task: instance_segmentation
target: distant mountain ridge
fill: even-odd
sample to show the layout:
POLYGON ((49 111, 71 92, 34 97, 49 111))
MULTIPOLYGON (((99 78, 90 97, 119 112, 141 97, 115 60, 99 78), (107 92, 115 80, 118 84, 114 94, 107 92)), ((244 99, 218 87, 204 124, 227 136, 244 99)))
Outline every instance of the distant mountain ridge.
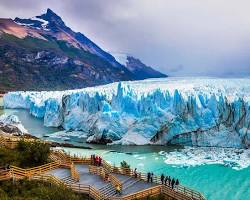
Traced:
POLYGON ((156 70, 155 70, 151 67, 144 64, 140 59, 136 58, 129 54, 121 53, 112 53, 112 54, 116 59, 119 62, 125 66, 129 71, 133 73, 136 79, 140 80, 150 78, 163 78, 168 76, 156 70))
POLYGON ((97 55, 103 58, 113 64, 113 66, 120 67, 120 64, 116 61, 114 57, 103 50, 93 42, 81 33, 72 31, 69 27, 67 27, 61 18, 49 8, 46 13, 29 19, 25 19, 15 18, 14 21, 19 24, 25 26, 26 26, 40 30, 44 30, 51 34, 51 33, 59 40, 65 40, 75 47, 84 49, 84 50, 97 55))
MULTIPOLYGON (((0 19, 0 91, 19 90, 59 90, 79 88, 103 84, 124 80, 131 80, 142 79, 136 75, 137 71, 127 67, 117 61, 112 55, 105 51, 80 32, 75 32, 65 25, 62 19, 49 8, 46 13, 32 18, 26 19, 15 18, 14 20, 10 19, 0 19)), ((152 78, 146 75, 142 78, 152 78)), ((142 65, 140 67, 143 72, 142 65)), ((145 68, 146 72, 149 69, 145 68)))

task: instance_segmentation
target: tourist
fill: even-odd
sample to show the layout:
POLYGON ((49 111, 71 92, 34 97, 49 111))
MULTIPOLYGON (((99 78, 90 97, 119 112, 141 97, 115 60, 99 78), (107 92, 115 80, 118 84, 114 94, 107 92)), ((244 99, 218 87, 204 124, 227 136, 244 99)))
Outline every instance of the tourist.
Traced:
POLYGON ((95 155, 93 155, 95 154, 91 155, 91 164, 94 165, 95 159, 95 155))
POLYGON ((172 190, 174 187, 175 183, 175 179, 173 178, 171 182, 172 190))
POLYGON ((161 174, 161 183, 164 184, 164 178, 165 180, 164 174, 161 174))
POLYGON ((165 185, 169 184, 168 183, 168 176, 166 176, 165 179, 165 185))
POLYGON ((121 194, 121 188, 118 184, 116 187, 116 194, 121 194))
POLYGON ((171 186, 171 177, 169 175, 168 180, 168 185, 171 186))
POLYGON ((93 155, 93 162, 92 160, 93 164, 94 165, 95 165, 96 157, 97 156, 93 155))
POLYGON ((178 185, 180 184, 178 179, 176 179, 176 184, 175 182, 176 186, 176 187, 178 191, 178 185))
POLYGON ((155 174, 151 173, 150 180, 152 184, 153 182, 153 175, 155 174))
POLYGON ((139 179, 141 179, 141 171, 139 174, 139 179))
POLYGON ((96 156, 96 160, 95 165, 98 166, 99 162, 99 156, 96 156))
POLYGON ((103 158, 99 157, 99 166, 103 165, 102 164, 102 159, 103 158))
POLYGON ((151 175, 151 173, 149 171, 147 174, 147 182, 149 183, 151 175))
POLYGON ((135 168, 134 173, 135 178, 137 178, 137 168, 135 168))

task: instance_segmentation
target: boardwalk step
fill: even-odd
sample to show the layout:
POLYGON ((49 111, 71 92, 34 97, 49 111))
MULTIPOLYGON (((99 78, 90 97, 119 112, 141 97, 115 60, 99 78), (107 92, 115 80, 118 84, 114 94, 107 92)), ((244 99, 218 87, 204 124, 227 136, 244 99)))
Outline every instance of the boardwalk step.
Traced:
POLYGON ((106 190, 101 192, 105 195, 106 195, 106 196, 111 194, 115 192, 113 188, 109 188, 106 190))
POLYGON ((112 184, 110 183, 106 185, 100 189, 99 190, 106 198, 109 197, 111 197, 115 195, 115 190, 112 184))
POLYGON ((140 182, 140 179, 135 179, 132 181, 130 181, 123 185, 123 190, 125 190, 129 188, 130 187, 131 187, 137 183, 140 182))
POLYGON ((130 181, 134 179, 133 177, 130 177, 128 178, 124 181, 122 183, 123 185, 130 181))
POLYGON ((72 176, 68 176, 61 179, 61 180, 68 184, 73 184, 78 182, 74 180, 70 177, 72 176))

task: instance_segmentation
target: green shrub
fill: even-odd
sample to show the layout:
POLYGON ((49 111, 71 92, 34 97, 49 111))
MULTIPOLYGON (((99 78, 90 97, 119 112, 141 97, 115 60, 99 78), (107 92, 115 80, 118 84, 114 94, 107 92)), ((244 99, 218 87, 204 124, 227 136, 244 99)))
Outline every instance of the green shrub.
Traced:
POLYGON ((125 161, 123 161, 120 163, 122 168, 130 168, 130 165, 125 161))
POLYGON ((4 147, 0 147, 0 166, 4 166, 8 164, 19 166, 20 165, 19 152, 18 152, 14 150, 8 149, 4 147))
POLYGON ((20 167, 29 167, 38 166, 47 163, 49 158, 50 151, 50 147, 48 144, 39 142, 40 141, 27 142, 23 140, 20 140, 18 144, 17 149, 20 153, 20 167))
POLYGON ((50 146, 47 144, 42 143, 38 141, 30 142, 26 142, 22 140, 23 141, 20 141, 15 149, 9 149, 4 147, 0 147, 0 166, 4 166, 8 164, 17 166, 25 168, 37 166, 48 163, 49 159, 50 150, 50 146))
POLYGON ((5 192, 5 191, 0 188, 0 199, 3 200, 8 200, 8 196, 5 192))
POLYGON ((12 181, 8 181, 0 182, 0 199, 3 200, 81 200, 88 199, 87 195, 74 193, 73 191, 62 186, 52 185, 48 183, 44 183, 40 181, 36 181, 32 180, 30 181, 23 179, 25 180, 20 180, 13 184, 12 181))

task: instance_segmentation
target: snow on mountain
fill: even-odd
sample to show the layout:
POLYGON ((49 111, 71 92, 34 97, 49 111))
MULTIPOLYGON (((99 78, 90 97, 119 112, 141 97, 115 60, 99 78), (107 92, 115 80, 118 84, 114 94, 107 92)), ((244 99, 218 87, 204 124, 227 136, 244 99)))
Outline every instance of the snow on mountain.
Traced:
POLYGON ((25 19, 17 18, 13 19, 0 19, 0 60, 1 66, 0 87, 0 91, 29 90, 58 90, 73 89, 110 83, 118 81, 135 80, 134 74, 129 71, 126 67, 117 62, 113 56, 101 48, 82 33, 74 31, 64 23, 61 17, 48 8, 47 12, 41 15, 25 19))
POLYGON ((54 12, 50 9, 47 9, 47 12, 41 15, 34 17, 26 19, 22 19, 17 17, 13 20, 18 24, 27 27, 40 30, 41 31, 46 31, 42 34, 49 34, 55 37, 59 40, 63 40, 66 41, 74 47, 83 49, 104 59, 115 67, 119 68, 123 67, 116 61, 114 57, 102 49, 83 34, 79 32, 75 32, 68 27, 66 25, 60 16, 59 16, 54 12))
POLYGON ((33 28, 40 29, 48 31, 49 31, 51 30, 46 28, 49 23, 49 22, 43 19, 36 17, 32 17, 32 18, 24 20, 19 18, 16 18, 15 21, 18 25, 29 27, 33 28))
POLYGON ((31 114, 36 117, 43 118, 45 126, 53 126, 57 127, 61 126, 66 130, 70 130, 83 131, 88 136, 87 141, 92 142, 119 144, 136 144, 140 145, 147 144, 179 144, 193 146, 211 146, 244 148, 248 148, 250 144, 250 78, 242 79, 196 78, 169 78, 167 79, 150 79, 142 81, 130 81, 76 90, 57 92, 9 92, 4 97, 4 106, 7 108, 21 108, 28 109, 31 114))
POLYGON ((137 80, 141 80, 149 78, 163 78, 168 76, 156 70, 151 67, 146 65, 139 60, 140 59, 135 58, 131 55, 123 53, 112 53, 112 54, 118 62, 125 66, 130 72, 132 72, 137 80))
POLYGON ((111 53, 119 63, 125 66, 126 66, 126 65, 128 61, 127 59, 128 55, 129 54, 121 53, 111 53))

